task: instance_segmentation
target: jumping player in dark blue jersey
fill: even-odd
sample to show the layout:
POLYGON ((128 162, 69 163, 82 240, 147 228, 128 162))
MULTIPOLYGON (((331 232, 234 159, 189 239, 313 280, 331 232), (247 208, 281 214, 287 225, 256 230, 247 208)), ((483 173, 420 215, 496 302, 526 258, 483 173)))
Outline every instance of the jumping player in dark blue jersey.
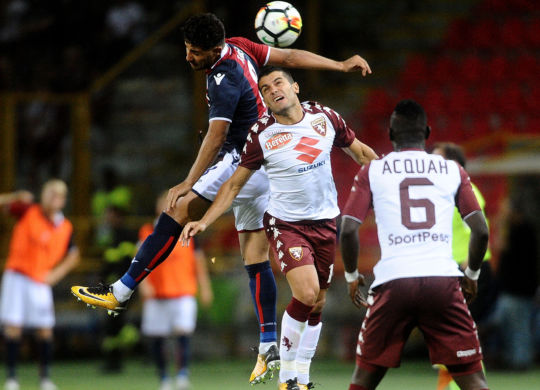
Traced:
MULTIPOLYGON (((165 260, 176 243, 184 225, 189 221, 200 219, 216 196, 218 189, 235 171, 250 127, 266 109, 259 93, 257 85, 257 73, 259 68, 266 64, 295 68, 330 70, 346 72, 361 71, 364 76, 371 72, 369 65, 362 57, 356 55, 344 61, 335 61, 304 50, 274 48, 239 37, 226 39, 224 25, 215 15, 209 13, 192 16, 184 23, 184 37, 186 49, 186 59, 195 71, 206 71, 207 97, 209 108, 209 127, 198 154, 185 180, 170 189, 167 200, 168 207, 160 216, 153 233, 144 241, 126 273, 121 279, 109 286, 88 287, 74 286, 71 291, 81 300, 91 305, 103 307, 113 314, 125 309, 126 303, 137 286, 155 267, 165 260)), ((249 278, 249 284, 257 317, 260 325, 260 342, 257 363, 250 378, 252 384, 263 382, 272 377, 273 371, 279 367, 279 356, 276 344, 276 285, 268 258, 268 245, 263 228, 263 215, 267 207, 269 188, 265 172, 261 170, 254 173, 232 204, 242 255, 249 278)))

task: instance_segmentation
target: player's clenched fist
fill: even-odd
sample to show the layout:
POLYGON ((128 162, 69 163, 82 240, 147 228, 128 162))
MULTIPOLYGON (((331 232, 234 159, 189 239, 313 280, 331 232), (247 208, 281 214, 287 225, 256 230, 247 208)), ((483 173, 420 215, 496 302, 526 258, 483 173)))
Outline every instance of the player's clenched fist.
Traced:
POLYGON ((354 305, 358 307, 358 308, 367 307, 368 305, 364 294, 360 288, 365 285, 365 283, 363 275, 359 275, 357 279, 352 282, 348 283, 348 287, 349 295, 354 305))
POLYGON ((200 221, 194 221, 186 224, 180 235, 180 239, 182 243, 182 246, 188 246, 189 244, 189 240, 194 236, 197 234, 206 230, 207 226, 206 224, 200 221))
POLYGON ((461 287, 464 297, 466 300, 467 304, 470 304, 476 298, 478 290, 478 285, 476 280, 473 280, 465 276, 461 279, 461 287))

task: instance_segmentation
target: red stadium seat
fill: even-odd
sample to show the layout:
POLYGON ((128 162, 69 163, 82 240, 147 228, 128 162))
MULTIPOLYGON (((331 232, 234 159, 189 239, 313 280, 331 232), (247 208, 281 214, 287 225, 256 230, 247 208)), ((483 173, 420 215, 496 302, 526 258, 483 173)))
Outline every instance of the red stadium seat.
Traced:
POLYGON ((528 44, 537 49, 540 48, 540 17, 536 16, 536 17, 530 20, 527 29, 527 40, 528 44))
POLYGON ((382 88, 380 88, 371 91, 367 97, 363 112, 366 117, 373 118, 388 117, 391 113, 393 109, 393 100, 388 91, 382 88))
POLYGON ((509 79, 514 79, 514 72, 509 71, 510 66, 506 57, 502 55, 498 55, 490 58, 485 64, 485 70, 484 74, 486 82, 491 83, 496 85, 501 83, 509 79))
POLYGON ((401 84, 406 86, 411 89, 415 88, 420 85, 425 85, 427 81, 426 76, 428 73, 428 67, 427 62, 425 56, 421 55, 417 55, 410 58, 409 59, 406 64, 403 72, 401 75, 401 84))
POLYGON ((446 36, 444 40, 446 48, 455 49, 463 49, 468 46, 469 38, 470 23, 465 20, 458 20, 451 23, 447 31, 446 36))
POLYGON ((448 56, 444 55, 439 57, 438 57, 432 65, 430 69, 429 81, 438 85, 443 85, 449 83, 455 79, 455 72, 456 66, 452 59, 448 56))
POLYGON ((466 119, 463 115, 459 115, 453 114, 448 117, 447 126, 447 130, 448 134, 447 139, 456 143, 460 143, 466 140, 465 136, 466 132, 466 119))
POLYGON ((508 134, 518 134, 519 132, 517 124, 515 118, 506 118, 501 121, 500 126, 500 131, 501 131, 508 134))
POLYGON ((468 127, 465 130, 465 136, 469 140, 475 137, 481 137, 490 134, 492 131, 490 124, 489 118, 487 115, 485 115, 472 117, 468 127))
POLYGON ((460 65, 457 70, 458 72, 457 76, 458 78, 458 82, 469 84, 479 84, 485 72, 484 65, 478 55, 472 53, 465 56, 462 60, 460 65))
POLYGON ((472 109, 474 114, 484 116, 496 112, 497 108, 497 100, 495 90, 492 86, 488 85, 483 85, 473 90, 473 100, 472 109))
POLYGON ((523 130, 524 133, 531 134, 535 134, 539 135, 540 133, 540 114, 537 113, 533 116, 529 117, 527 121, 527 125, 526 129, 523 130))
POLYGON ((489 19, 485 19, 472 26, 470 36, 470 43, 472 47, 484 50, 491 50, 495 48, 500 45, 500 38, 499 25, 493 20, 489 19))
MULTIPOLYGON (((535 57, 530 52, 526 52, 521 55, 515 60, 514 64, 510 66, 510 70, 513 74, 516 80, 522 82, 530 83, 530 81, 536 78, 537 80, 540 76, 540 64, 535 57)), ((540 34, 540 29, 538 33, 540 34)))
POLYGON ((429 88, 419 102, 425 108, 427 115, 432 117, 440 115, 446 113, 446 99, 440 88, 436 86, 429 88))
POLYGON ((524 111, 533 115, 538 115, 540 112, 540 84, 537 80, 536 83, 529 85, 529 91, 524 96, 524 111))
POLYGON ((538 4, 536 0, 512 0, 514 1, 508 3, 512 3, 513 9, 521 13, 528 12, 532 12, 537 11, 538 7, 538 4))
POLYGON ((515 83, 506 85, 499 93, 498 96, 498 111, 506 117, 512 117, 524 110, 524 101, 522 92, 519 85, 515 83))
POLYGON ((473 98, 469 90, 465 85, 461 84, 455 84, 449 88, 448 111, 451 114, 455 116, 462 116, 466 114, 471 112, 473 102, 473 98))
POLYGON ((510 18, 505 21, 502 26, 501 30, 500 41, 503 46, 511 49, 515 49, 523 46, 525 39, 527 35, 527 26, 521 19, 517 18, 510 18))

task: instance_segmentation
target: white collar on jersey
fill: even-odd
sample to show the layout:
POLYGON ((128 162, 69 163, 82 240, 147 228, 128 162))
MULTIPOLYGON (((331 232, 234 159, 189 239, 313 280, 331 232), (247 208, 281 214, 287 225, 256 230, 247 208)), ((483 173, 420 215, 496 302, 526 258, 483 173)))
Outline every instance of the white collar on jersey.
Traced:
POLYGON ((220 58, 212 65, 210 69, 213 69, 221 60, 224 56, 228 54, 231 49, 227 43, 225 43, 223 48, 222 49, 220 56, 220 58))

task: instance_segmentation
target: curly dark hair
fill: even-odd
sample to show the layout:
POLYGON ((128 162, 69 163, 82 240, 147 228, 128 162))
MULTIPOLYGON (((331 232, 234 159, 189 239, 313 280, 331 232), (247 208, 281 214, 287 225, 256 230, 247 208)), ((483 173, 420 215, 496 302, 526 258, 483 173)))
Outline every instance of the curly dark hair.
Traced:
POLYGON ((221 20, 215 15, 211 13, 204 13, 189 17, 184 23, 182 28, 184 36, 184 40, 190 44, 204 50, 208 50, 224 43, 225 37, 225 28, 221 20))

